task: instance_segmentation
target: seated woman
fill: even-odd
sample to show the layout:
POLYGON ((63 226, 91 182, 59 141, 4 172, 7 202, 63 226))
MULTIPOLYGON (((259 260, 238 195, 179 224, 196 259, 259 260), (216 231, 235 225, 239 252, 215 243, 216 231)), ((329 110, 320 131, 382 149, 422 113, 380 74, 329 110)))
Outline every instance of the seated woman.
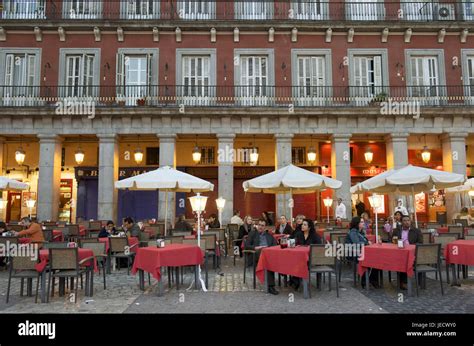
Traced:
MULTIPOLYGON (((244 237, 249 235, 248 234, 253 230, 255 230, 252 217, 247 215, 244 219, 244 223, 239 227, 238 239, 244 239, 244 237)), ((239 250, 240 257, 242 257, 242 241, 237 241, 234 246, 237 246, 239 250)))
POLYGON ((459 219, 463 219, 467 220, 467 223, 469 227, 474 226, 474 218, 470 215, 467 207, 463 207, 465 208, 462 208, 460 213, 459 215, 459 219))
MULTIPOLYGON (((364 246, 372 244, 367 238, 365 232, 365 227, 366 225, 364 221, 361 217, 354 217, 351 221, 350 226, 350 230, 346 237, 345 242, 346 245, 350 244, 359 245, 361 248, 357 247, 359 255, 362 251, 364 246)), ((370 271, 369 280, 372 285, 377 288, 379 287, 378 280, 378 269, 371 269, 370 271)), ((350 260, 358 262, 358 256, 354 256, 352 257, 346 257, 350 260)), ((362 287, 365 287, 366 282, 365 279, 365 273, 361 280, 362 287)))
POLYGON ((98 236, 100 238, 106 238, 111 236, 112 235, 117 235, 118 233, 116 229, 113 221, 108 221, 105 227, 102 228, 98 236))
POLYGON ((366 235, 371 228, 371 223, 372 223, 370 219, 369 214, 366 212, 365 212, 361 214, 362 221, 364 222, 364 232, 366 235))
POLYGON ((296 245, 305 245, 318 244, 322 244, 321 237, 317 233, 315 229, 314 222, 309 219, 304 219, 301 226, 301 229, 296 230, 291 237, 295 239, 296 245))
POLYGON ((175 224, 174 231, 181 232, 189 232, 190 235, 193 231, 193 227, 185 220, 185 216, 186 215, 182 214, 180 216, 179 214, 178 220, 175 224))

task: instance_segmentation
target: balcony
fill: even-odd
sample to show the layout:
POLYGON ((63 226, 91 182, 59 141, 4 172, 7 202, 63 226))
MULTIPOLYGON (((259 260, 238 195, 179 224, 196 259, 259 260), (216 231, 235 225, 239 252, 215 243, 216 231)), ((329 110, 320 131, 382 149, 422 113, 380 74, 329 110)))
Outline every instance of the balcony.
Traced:
POLYGON ((283 21, 300 22, 331 21, 352 21, 356 22, 383 21, 399 22, 468 21, 474 20, 474 1, 444 1, 367 0, 362 1, 318 0, 279 0, 275 1, 263 0, 253 1, 247 0, 223 1, 179 0, 163 1, 145 0, 109 1, 87 0, 0 0, 0 11, 1 19, 7 21, 48 21, 53 20, 78 21, 150 21, 154 20, 191 22, 208 21, 234 21, 251 23, 261 21, 283 21))
POLYGON ((465 85, 451 86, 368 87, 344 86, 338 87, 330 86, 310 87, 292 86, 286 87, 264 86, 202 86, 198 88, 194 86, 152 85, 142 85, 138 86, 30 86, 0 86, 0 107, 56 107, 58 102, 65 107, 83 104, 92 104, 96 107, 175 107, 179 106, 194 107, 287 107, 292 106, 300 108, 309 107, 379 107, 385 105, 399 106, 462 107, 474 105, 474 86, 465 85))

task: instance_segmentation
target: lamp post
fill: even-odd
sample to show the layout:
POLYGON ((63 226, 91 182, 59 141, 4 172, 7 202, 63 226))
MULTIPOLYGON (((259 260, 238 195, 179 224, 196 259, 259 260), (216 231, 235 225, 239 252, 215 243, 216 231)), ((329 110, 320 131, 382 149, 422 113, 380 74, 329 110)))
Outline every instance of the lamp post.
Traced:
POLYGON ((225 207, 226 200, 224 198, 220 197, 217 200, 216 198, 216 203, 219 215, 219 220, 221 228, 223 227, 222 215, 224 207, 225 207))
POLYGON ((371 206, 374 210, 375 216, 375 220, 376 238, 376 243, 378 243, 378 209, 381 207, 382 201, 383 196, 379 195, 374 193, 373 195, 369 197, 369 201, 371 205, 371 206))
MULTIPOLYGON (((205 208, 208 197, 204 196, 202 196, 198 192, 197 195, 189 198, 193 210, 197 215, 197 233, 198 245, 200 248, 201 232, 201 215, 205 208)), ((199 265, 199 279, 201 283, 201 286, 205 292, 207 290, 201 277, 201 268, 199 265)))
POLYGON ((329 197, 327 197, 323 200, 325 207, 326 205, 327 211, 327 223, 328 225, 330 221, 329 220, 329 213, 330 213, 329 209, 333 203, 333 199, 328 196, 329 197))
POLYGON ((32 211, 35 206, 36 201, 35 200, 30 198, 30 199, 26 201, 26 206, 28 207, 29 211, 29 215, 31 218, 32 214, 32 211))

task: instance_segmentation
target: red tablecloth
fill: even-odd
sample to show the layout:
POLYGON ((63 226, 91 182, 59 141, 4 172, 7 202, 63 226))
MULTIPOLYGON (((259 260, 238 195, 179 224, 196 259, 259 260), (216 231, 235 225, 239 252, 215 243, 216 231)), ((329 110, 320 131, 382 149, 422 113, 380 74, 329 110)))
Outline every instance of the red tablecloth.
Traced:
MULTIPOLYGON (((106 244, 106 253, 110 252, 109 251, 110 246, 109 243, 109 239, 108 237, 106 238, 98 238, 100 243, 101 242, 102 242, 106 244)), ((137 237, 128 237, 129 245, 131 247, 134 245, 139 243, 139 241, 137 237)), ((138 247, 138 245, 131 249, 131 252, 135 252, 136 254, 138 247)))
POLYGON ((309 246, 300 246, 293 248, 288 248, 282 249, 279 245, 262 249, 256 270, 256 274, 260 282, 264 283, 264 271, 266 270, 288 275, 299 277, 305 279, 309 278, 308 262, 309 258, 309 246))
MULTIPOLYGON (((42 272, 46 266, 49 260, 49 251, 48 249, 44 249, 39 252, 40 257, 40 261, 41 262, 36 265, 36 269, 38 272, 42 272)), ((78 253, 79 261, 80 261, 88 257, 93 257, 94 255, 93 251, 90 249, 86 249, 78 248, 78 253)), ((93 260, 94 271, 98 272, 97 261, 93 260)), ((84 264, 85 266, 89 266, 91 265, 90 261, 84 264)))
POLYGON ((445 247, 444 251, 444 255, 448 264, 474 265, 474 240, 457 240, 450 243, 445 247))
POLYGON ((56 242, 63 242, 64 240, 64 235, 62 231, 60 230, 54 230, 52 231, 53 241, 56 242), (59 236, 56 238, 54 237, 59 236))
POLYGON ((31 243, 31 238, 23 237, 21 238, 18 239, 18 240, 20 244, 27 244, 31 243))
POLYGON ((363 250, 363 259, 359 260, 358 274, 362 276, 368 268, 374 268, 389 271, 402 272, 406 273, 411 278, 414 274, 413 266, 415 259, 415 253, 416 245, 409 245, 400 250, 396 244, 382 243, 384 244, 377 244, 365 246, 363 250))
POLYGON ((204 253, 197 245, 183 244, 171 244, 164 247, 165 248, 147 247, 139 248, 137 252, 132 270, 132 274, 136 274, 137 270, 142 270, 151 274, 159 281, 161 277, 161 267, 173 267, 197 265, 202 264, 204 253))

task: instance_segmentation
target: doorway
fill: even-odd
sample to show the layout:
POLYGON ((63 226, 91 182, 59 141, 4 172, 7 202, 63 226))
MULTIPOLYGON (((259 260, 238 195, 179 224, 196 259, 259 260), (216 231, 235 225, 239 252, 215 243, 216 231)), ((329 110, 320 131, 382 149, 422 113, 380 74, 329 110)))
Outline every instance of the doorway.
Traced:
POLYGON ((21 193, 11 192, 9 192, 8 195, 7 213, 6 217, 6 221, 7 223, 13 221, 19 221, 21 218, 21 193))

